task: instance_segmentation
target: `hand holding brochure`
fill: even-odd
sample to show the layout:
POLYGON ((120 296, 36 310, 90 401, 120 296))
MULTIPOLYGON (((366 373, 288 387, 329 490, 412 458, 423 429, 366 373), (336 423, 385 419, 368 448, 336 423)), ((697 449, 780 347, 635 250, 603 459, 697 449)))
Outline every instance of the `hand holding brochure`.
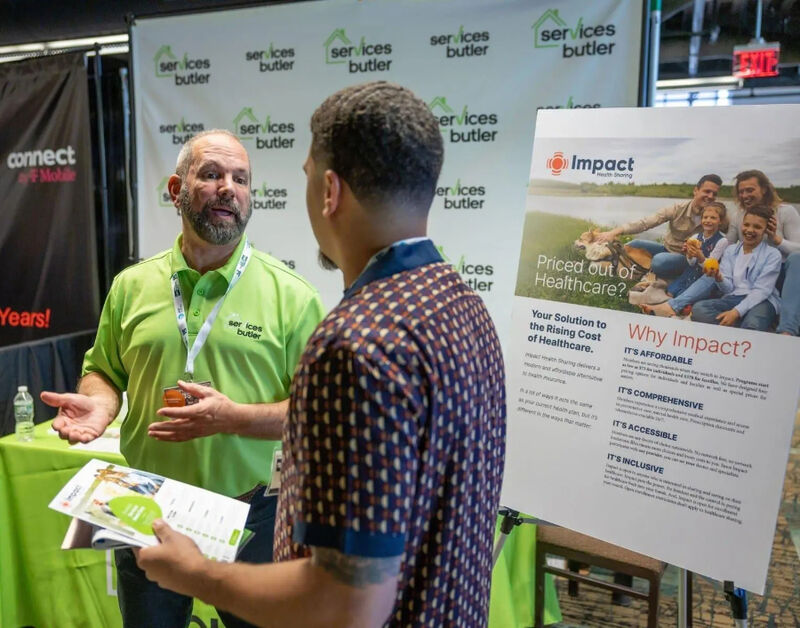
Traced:
POLYGON ((161 518, 178 531, 192 538, 206 557, 225 562, 232 562, 244 541, 249 540, 250 534, 244 527, 249 510, 249 504, 155 474, 93 459, 77 472, 50 503, 49 507, 75 518, 69 528, 62 547, 94 547, 98 549, 127 546, 142 547, 157 545, 158 541, 152 530, 152 520, 161 518))

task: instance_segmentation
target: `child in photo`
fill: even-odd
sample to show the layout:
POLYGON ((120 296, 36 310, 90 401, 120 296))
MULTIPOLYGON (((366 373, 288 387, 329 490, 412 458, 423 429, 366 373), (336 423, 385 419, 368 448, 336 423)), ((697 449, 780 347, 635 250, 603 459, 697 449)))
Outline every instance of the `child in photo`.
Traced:
POLYGON ((655 305, 647 304, 640 306, 645 313, 663 316, 675 316, 694 303, 712 296, 715 289, 713 280, 703 274, 703 263, 710 258, 720 261, 729 242, 724 235, 729 225, 726 208, 723 203, 714 201, 707 204, 701 215, 701 233, 687 239, 685 246, 688 268, 668 286, 663 280, 657 280, 654 285, 667 288, 667 294, 670 298, 666 302, 655 305))
POLYGON ((703 265, 707 258, 711 258, 720 261, 729 242, 725 236, 729 226, 726 209, 723 203, 714 201, 708 204, 703 210, 700 223, 702 232, 686 240, 685 246, 688 268, 667 287, 667 291, 671 296, 676 297, 682 293, 693 283, 703 275, 703 265))
POLYGON ((768 224, 774 213, 771 207, 756 205, 746 209, 742 217, 740 242, 727 248, 718 270, 705 269, 706 274, 714 279, 723 297, 696 302, 692 312, 692 320, 702 322, 762 331, 768 330, 777 320, 780 304, 776 283, 781 269, 781 253, 764 239, 768 224))

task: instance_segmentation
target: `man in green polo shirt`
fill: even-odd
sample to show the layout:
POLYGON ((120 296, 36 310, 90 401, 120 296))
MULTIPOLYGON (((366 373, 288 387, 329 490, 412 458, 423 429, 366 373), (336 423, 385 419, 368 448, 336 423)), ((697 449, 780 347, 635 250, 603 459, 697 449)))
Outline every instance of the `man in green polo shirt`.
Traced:
MULTIPOLYGON (((273 452, 278 448, 287 409, 291 376, 308 338, 324 313, 316 290, 278 260, 252 249, 243 232, 251 213, 249 158, 243 146, 231 132, 214 130, 198 134, 184 145, 167 187, 182 217, 182 230, 173 248, 122 271, 114 280, 100 318, 95 345, 87 352, 77 394, 42 393, 42 400, 60 410, 52 426, 69 442, 88 442, 100 436, 118 412, 121 391, 127 391, 129 408, 121 429, 121 450, 130 465, 251 502, 247 527, 256 533, 239 558, 252 563, 271 561, 276 498, 265 498, 262 485, 268 482, 273 452), (197 403, 180 407, 162 407, 165 390, 175 386, 197 398, 197 403)), ((192 599, 163 590, 145 578, 130 550, 116 551, 119 601, 125 627, 188 625, 192 599)), ((250 626, 229 614, 220 613, 226 626, 250 626)))

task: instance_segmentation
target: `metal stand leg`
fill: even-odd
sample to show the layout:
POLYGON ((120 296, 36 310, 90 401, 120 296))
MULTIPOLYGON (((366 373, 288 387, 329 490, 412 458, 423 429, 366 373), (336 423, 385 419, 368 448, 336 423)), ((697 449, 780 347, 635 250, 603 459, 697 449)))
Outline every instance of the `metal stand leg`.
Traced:
POLYGON ((741 588, 737 588, 732 581, 724 581, 724 588, 725 594, 730 604, 735 628, 747 628, 747 595, 745 590, 741 588))
POLYGON ((678 628, 689 628, 689 623, 687 613, 687 609, 689 605, 688 594, 688 575, 686 570, 682 568, 678 568, 678 575, 677 616, 677 622, 678 628))
POLYGON ((501 523, 500 534, 496 542, 493 552, 493 558, 492 565, 496 564, 500 554, 509 535, 515 526, 519 525, 523 522, 519 515, 519 512, 511 509, 501 509, 499 513, 503 515, 503 519, 501 523))

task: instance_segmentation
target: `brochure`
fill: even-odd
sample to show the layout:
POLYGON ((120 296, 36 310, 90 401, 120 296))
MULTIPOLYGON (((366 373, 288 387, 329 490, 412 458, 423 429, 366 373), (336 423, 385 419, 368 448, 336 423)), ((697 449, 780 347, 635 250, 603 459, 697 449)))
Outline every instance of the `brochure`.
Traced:
POLYGON ((144 547, 158 545, 158 540, 152 530, 152 521, 160 517, 178 531, 192 538, 206 557, 225 562, 232 562, 243 545, 253 535, 244 528, 249 510, 249 504, 155 474, 99 460, 93 459, 77 472, 50 503, 50 508, 74 517, 61 548, 92 547, 96 549, 107 549, 115 547, 144 547))

